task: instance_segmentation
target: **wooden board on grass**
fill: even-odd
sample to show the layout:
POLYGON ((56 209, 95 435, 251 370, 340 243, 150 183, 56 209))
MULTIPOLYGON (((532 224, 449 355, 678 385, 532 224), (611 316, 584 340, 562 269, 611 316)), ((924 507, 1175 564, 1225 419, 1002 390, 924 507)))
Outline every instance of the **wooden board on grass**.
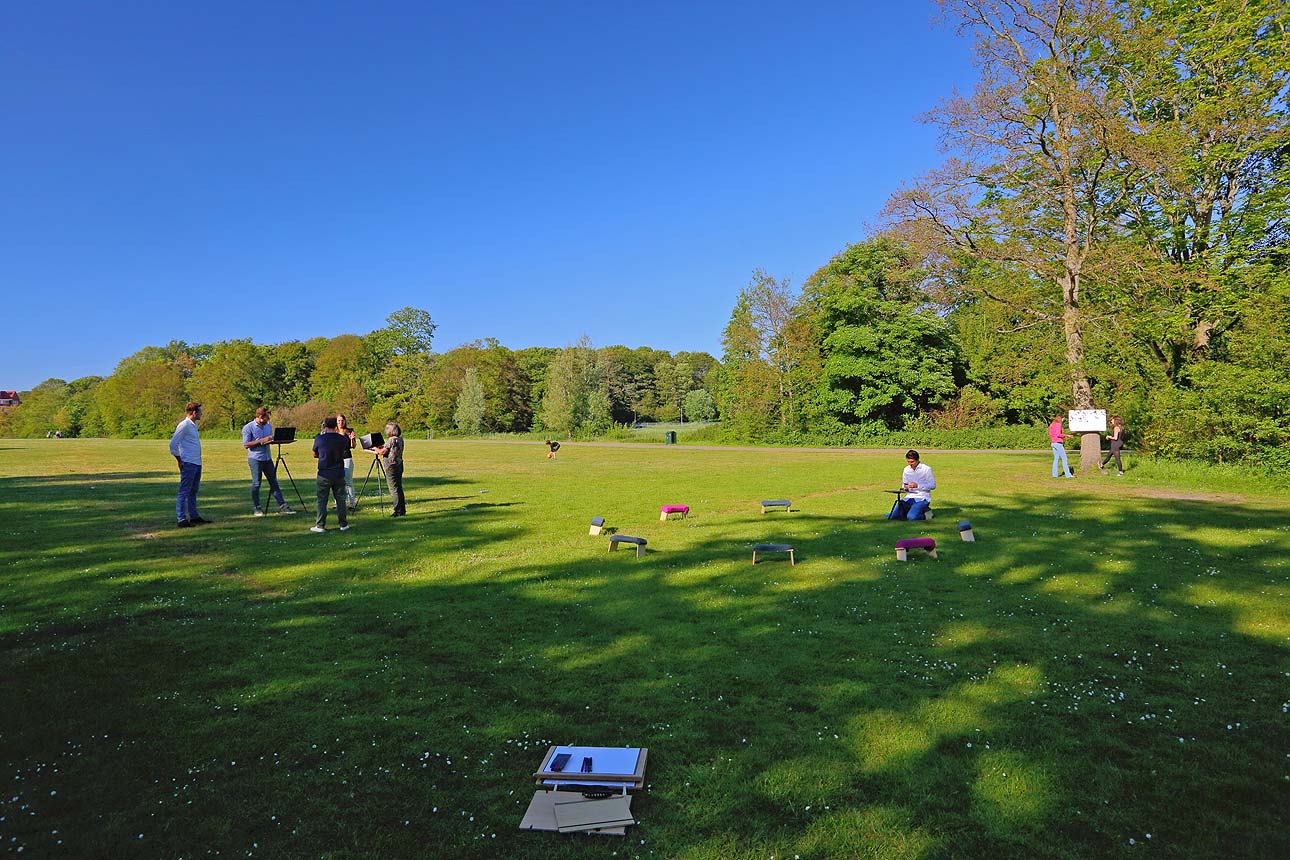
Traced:
MULTIPOLYGON (((559 832, 555 810, 555 801, 567 799, 577 801, 582 799, 578 794, 539 789, 535 791, 527 810, 520 824, 520 829, 559 832)), ((609 826, 579 831, 598 835, 626 836, 626 825, 621 826, 609 826)), ((627 807, 630 811, 631 796, 626 796, 627 807)))
POLYGON ((554 815, 559 833, 564 833, 600 829, 608 827, 625 827, 636 823, 630 811, 631 798, 624 794, 606 799, 590 800, 579 798, 561 800, 557 797, 554 803, 554 815))

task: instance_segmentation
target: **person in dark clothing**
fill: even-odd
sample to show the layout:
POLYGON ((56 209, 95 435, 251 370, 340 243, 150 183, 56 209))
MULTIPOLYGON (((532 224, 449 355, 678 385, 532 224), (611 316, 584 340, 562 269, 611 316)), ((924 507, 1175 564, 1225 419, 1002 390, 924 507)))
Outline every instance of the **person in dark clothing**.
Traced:
POLYGON ((323 423, 322 432, 314 438, 312 453, 318 460, 317 489, 317 510, 316 523, 309 531, 320 533, 326 530, 328 498, 334 495, 341 532, 348 531, 344 460, 351 456, 350 440, 338 431, 338 424, 336 416, 328 416, 323 423))
POLYGON ((547 440, 545 442, 549 449, 547 456, 547 459, 555 459, 560 446, 559 441, 547 440))
POLYGON ((404 466, 403 459, 404 441, 401 437, 401 429, 397 423, 391 421, 385 425, 385 445, 374 449, 382 458, 382 464, 385 468, 389 490, 393 507, 391 517, 401 517, 406 515, 406 501, 403 490, 402 481, 404 466))
POLYGON ((1117 466, 1117 476, 1124 476, 1124 471, 1121 456, 1125 435, 1125 430, 1122 417, 1117 415, 1112 417, 1112 428, 1108 438, 1110 445, 1110 449, 1098 467, 1104 469, 1111 459, 1115 459, 1117 466))

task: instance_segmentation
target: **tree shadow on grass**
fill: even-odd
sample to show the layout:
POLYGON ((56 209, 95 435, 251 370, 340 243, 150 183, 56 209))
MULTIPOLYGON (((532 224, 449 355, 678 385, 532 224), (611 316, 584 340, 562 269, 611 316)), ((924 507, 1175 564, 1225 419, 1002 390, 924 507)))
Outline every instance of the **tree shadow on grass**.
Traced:
MULTIPOLYGON (((541 536, 507 518, 507 502, 425 512, 426 530, 375 521, 325 546, 277 527, 250 533, 238 523, 185 534, 151 557, 124 535, 106 534, 87 573, 65 565, 107 513, 48 536, 59 562, 39 567, 14 608, 20 617, 1 642, 18 705, 0 720, 21 783, 10 821, 31 850, 52 846, 54 828, 72 845, 98 844, 121 856, 243 850, 254 842, 278 856, 414 856, 426 850, 459 857, 599 857, 628 845, 663 856, 1134 857, 1130 840, 1175 857, 1281 857, 1288 848, 1283 752, 1290 739, 1278 694, 1287 670, 1285 538, 1258 509, 1152 499, 1107 517, 1092 499, 1017 495, 971 505, 979 543, 959 542, 955 515, 912 524, 808 512, 770 524, 758 515, 633 524, 654 551, 637 563, 584 534, 547 536, 561 552, 557 563, 508 539, 541 536), (515 831, 547 743, 649 746, 648 786, 634 806, 643 823, 625 843, 515 831), (938 538, 941 561, 902 565, 891 556, 894 539, 924 534, 938 538), (775 540, 801 548, 800 565, 750 565, 751 544, 775 540), (31 610, 84 592, 51 629, 31 610)), ((18 550, 0 556, 13 570, 18 550)))

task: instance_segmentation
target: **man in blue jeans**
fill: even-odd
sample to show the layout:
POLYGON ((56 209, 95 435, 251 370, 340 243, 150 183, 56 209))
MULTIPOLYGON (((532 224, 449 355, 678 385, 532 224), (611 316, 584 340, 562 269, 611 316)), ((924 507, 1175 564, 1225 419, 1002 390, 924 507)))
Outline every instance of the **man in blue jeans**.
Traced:
POLYGON ((202 470, 200 438, 197 423, 202 417, 201 403, 190 401, 186 405, 186 417, 178 423, 169 445, 170 452, 176 459, 180 474, 180 483, 176 501, 176 511, 177 527, 184 528, 211 522, 199 515, 197 508, 197 498, 202 470))
POLYGON ((907 465, 902 472, 902 487, 906 492, 905 498, 897 501, 887 518, 892 519, 920 520, 933 518, 930 510, 931 492, 937 486, 931 467, 921 463, 919 453, 914 450, 908 450, 906 456, 907 465))
POLYGON ((259 497, 262 477, 267 477, 271 495, 276 499, 279 513, 288 514, 296 513, 286 503, 276 476, 276 465, 272 457, 269 447, 273 440, 274 430, 269 421, 270 411, 262 406, 257 408, 255 418, 242 428, 242 442, 248 453, 248 461, 252 479, 251 488, 251 495, 254 516, 261 517, 265 515, 266 510, 261 510, 259 497))

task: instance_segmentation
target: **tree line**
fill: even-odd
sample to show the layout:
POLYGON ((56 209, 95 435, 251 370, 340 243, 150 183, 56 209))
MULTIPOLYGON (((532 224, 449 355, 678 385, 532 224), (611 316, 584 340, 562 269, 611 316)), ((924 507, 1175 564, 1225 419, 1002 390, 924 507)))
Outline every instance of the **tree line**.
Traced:
POLYGON ((949 97, 925 117, 940 129, 947 162, 894 193, 870 235, 842 249, 798 286, 759 269, 739 293, 722 336, 722 356, 579 343, 511 350, 490 339, 435 353, 430 313, 404 307, 375 332, 267 346, 244 340, 147 348, 123 360, 109 377, 45 381, 0 418, 0 434, 39 436, 56 427, 71 435, 155 436, 170 432, 184 399, 205 403, 207 431, 232 433, 262 403, 275 407, 277 423, 310 427, 328 411, 344 410, 357 423, 393 419, 414 431, 597 434, 641 420, 719 420, 723 439, 849 445, 897 431, 1038 425, 1062 408, 1104 408, 1126 417, 1132 445, 1171 456, 1290 466, 1290 335, 1284 322, 1290 315, 1290 47, 1283 4, 1266 0, 942 0, 945 17, 975 42, 979 79, 973 93, 949 97))
POLYGON ((325 415, 343 411, 355 426, 396 421, 411 432, 512 433, 540 430, 563 435, 603 433, 615 426, 646 420, 713 420, 717 412, 704 382, 718 363, 710 354, 612 346, 595 349, 586 339, 563 348, 534 347, 512 351, 491 338, 437 353, 431 349, 435 324, 427 311, 408 307, 391 314, 385 326, 373 332, 266 345, 241 339, 194 346, 176 340, 163 347, 147 347, 120 361, 111 375, 67 381, 50 378, 22 396, 22 405, 0 415, 0 432, 12 436, 42 436, 56 428, 65 435, 154 438, 170 434, 188 399, 204 404, 203 433, 233 437, 261 404, 271 406, 278 426, 317 427, 325 415))

